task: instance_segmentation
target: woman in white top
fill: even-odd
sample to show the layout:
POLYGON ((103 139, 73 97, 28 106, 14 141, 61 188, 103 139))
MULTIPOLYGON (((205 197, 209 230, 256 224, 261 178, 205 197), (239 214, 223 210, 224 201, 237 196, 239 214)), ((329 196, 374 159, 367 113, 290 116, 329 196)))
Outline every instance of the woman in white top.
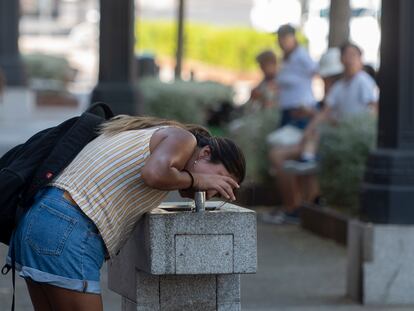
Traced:
POLYGON ((313 119, 305 131, 304 140, 313 133, 318 125, 323 122, 330 121, 337 122, 350 117, 358 115, 364 112, 368 112, 376 114, 379 93, 378 88, 373 78, 363 70, 362 51, 357 45, 348 42, 341 46, 341 61, 344 67, 344 73, 341 79, 334 83, 326 98, 324 107, 313 119))
POLYGON ((20 222, 11 239, 8 262, 13 249, 17 269, 26 281, 35 311, 103 310, 100 293, 99 272, 105 258, 114 257, 129 237, 136 223, 143 214, 159 205, 169 190, 178 190, 183 197, 193 198, 195 189, 206 191, 208 199, 218 195, 227 200, 235 200, 234 189, 239 187, 245 176, 245 161, 241 150, 229 139, 213 137, 202 127, 185 125, 172 121, 141 117, 119 116, 103 125, 100 135, 86 146, 56 179, 38 193, 32 206, 20 222))

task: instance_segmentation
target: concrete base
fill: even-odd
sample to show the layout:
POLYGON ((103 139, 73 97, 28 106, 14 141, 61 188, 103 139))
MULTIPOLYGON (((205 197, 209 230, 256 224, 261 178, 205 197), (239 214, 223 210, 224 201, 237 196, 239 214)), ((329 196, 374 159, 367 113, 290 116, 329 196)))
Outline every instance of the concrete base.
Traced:
POLYGON ((27 88, 21 87, 8 87, 0 97, 0 120, 6 121, 25 120, 30 120, 32 114, 35 108, 35 95, 32 91, 27 88))
POLYGON ((378 225, 362 223, 357 221, 354 221, 349 223, 348 246, 348 261, 347 290, 349 297, 369 305, 414 305, 414 297, 413 293, 414 283, 414 249, 412 240, 414 235, 414 226, 390 225, 378 225))
POLYGON ((186 311, 206 311, 210 310, 227 311, 238 311, 241 309, 240 304, 240 275, 209 275, 167 276, 159 276, 151 275, 141 271, 137 271, 137 290, 136 295, 137 299, 136 303, 126 298, 123 301, 123 311, 129 311, 133 310, 142 311, 171 311, 175 310, 186 311))

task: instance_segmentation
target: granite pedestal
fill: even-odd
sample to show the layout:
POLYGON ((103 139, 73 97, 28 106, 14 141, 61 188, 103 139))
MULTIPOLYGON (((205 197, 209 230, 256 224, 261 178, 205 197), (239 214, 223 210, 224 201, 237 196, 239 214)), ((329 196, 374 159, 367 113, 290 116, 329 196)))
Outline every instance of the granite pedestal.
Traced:
POLYGON ((240 310, 240 273, 255 273, 257 268, 256 214, 252 211, 232 204, 226 204, 218 209, 214 209, 219 203, 207 202, 205 212, 190 211, 189 204, 177 203, 165 203, 144 216, 137 225, 131 238, 109 265, 108 280, 110 289, 123 296, 123 311, 130 310, 223 310, 229 311, 240 310))
POLYGON ((413 293, 414 283, 414 249, 413 244, 414 230, 414 226, 408 225, 396 225, 370 224, 354 221, 349 224, 348 247, 348 276, 347 283, 348 295, 352 298, 368 305, 414 305, 414 297, 413 293))

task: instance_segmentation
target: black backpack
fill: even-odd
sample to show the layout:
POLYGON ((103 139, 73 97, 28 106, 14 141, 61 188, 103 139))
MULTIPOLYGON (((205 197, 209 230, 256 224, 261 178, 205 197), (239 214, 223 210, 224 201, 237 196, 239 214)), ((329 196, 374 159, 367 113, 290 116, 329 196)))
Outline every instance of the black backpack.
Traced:
MULTIPOLYGON (((108 105, 102 103, 98 103, 93 105, 80 116, 69 119, 54 127, 46 129, 34 135, 24 143, 13 148, 0 158, 0 241, 8 246, 13 231, 22 215, 28 210, 37 191, 45 186, 65 168, 88 143, 98 136, 98 126, 114 116, 108 105), (92 112, 100 107, 104 113, 104 118, 92 112)), ((14 252, 11 253, 12 266, 6 264, 1 271, 5 276, 12 269, 13 296, 11 309, 14 310, 15 302, 15 260, 14 252)))
POLYGON ((26 142, 13 148, 0 158, 0 241, 8 246, 12 231, 16 227, 18 220, 31 204, 34 196, 39 189, 45 186, 69 164, 81 150, 87 144, 98 135, 97 129, 100 124, 113 116, 111 109, 103 103, 99 103, 92 106, 80 116, 69 119, 54 127, 42 131, 34 135, 26 142), (103 109, 105 118, 93 113, 98 107, 103 109))

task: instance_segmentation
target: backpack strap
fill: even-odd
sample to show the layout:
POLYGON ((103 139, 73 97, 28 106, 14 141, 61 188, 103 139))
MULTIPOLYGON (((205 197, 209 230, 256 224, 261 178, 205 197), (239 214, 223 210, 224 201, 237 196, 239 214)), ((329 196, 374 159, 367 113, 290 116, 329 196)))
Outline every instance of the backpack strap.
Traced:
POLYGON ((38 168, 23 199, 23 206, 27 206, 31 203, 30 201, 39 189, 46 185, 70 163, 83 148, 84 146, 98 136, 98 127, 104 120, 103 118, 95 114, 88 112, 84 112, 73 125, 58 141, 49 155, 38 168))
POLYGON ((12 247, 11 254, 11 265, 7 263, 8 264, 5 264, 1 270, 1 272, 3 275, 7 275, 10 270, 12 270, 12 281, 13 291, 12 302, 11 311, 14 311, 15 309, 15 276, 16 272, 15 259, 15 249, 16 248, 12 247))
POLYGON ((11 258, 12 264, 11 262, 12 275, 12 279, 13 293, 12 302, 11 311, 14 311, 15 309, 15 276, 16 272, 15 263, 15 249, 16 248, 12 247, 11 258))
POLYGON ((101 102, 98 102, 94 103, 85 111, 93 114, 96 109, 101 108, 104 113, 104 117, 107 121, 108 120, 114 117, 114 114, 110 107, 105 103, 101 102))

